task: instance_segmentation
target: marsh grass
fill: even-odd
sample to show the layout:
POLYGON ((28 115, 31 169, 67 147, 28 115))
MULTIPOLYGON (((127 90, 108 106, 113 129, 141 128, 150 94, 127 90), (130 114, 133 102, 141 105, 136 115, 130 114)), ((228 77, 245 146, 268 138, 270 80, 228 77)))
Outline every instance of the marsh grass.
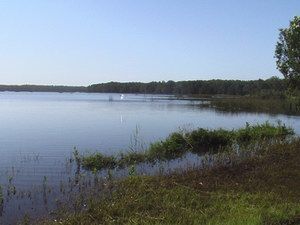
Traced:
POLYGON ((163 141, 158 142, 151 144, 148 150, 145 154, 145 159, 149 161, 150 162, 154 162, 157 160, 161 160, 163 161, 170 160, 182 157, 188 151, 190 147, 186 139, 185 134, 181 134, 181 133, 177 132, 173 133, 163 141))
POLYGON ((235 157, 241 153, 223 152, 218 154, 220 158, 225 157, 231 158, 235 163, 221 165, 217 163, 212 167, 204 169, 194 169, 161 176, 132 176, 115 183, 115 189, 111 195, 100 198, 90 198, 85 209, 75 213, 68 211, 53 220, 47 220, 40 223, 45 225, 56 224, 66 225, 73 224, 91 225, 98 224, 202 224, 219 225, 223 224, 244 225, 267 225, 300 224, 300 218, 300 151, 300 138, 285 140, 280 138, 273 141, 261 140, 261 144, 251 145, 243 150, 250 152, 253 147, 256 152, 252 157, 235 162, 235 157))
POLYGON ((279 122, 276 126, 267 122, 262 124, 252 125, 247 124, 244 128, 233 130, 218 129, 212 130, 200 128, 190 132, 175 132, 168 136, 165 140, 152 143, 147 150, 143 151, 132 150, 126 153, 122 153, 112 156, 108 156, 98 152, 90 155, 84 155, 80 160, 84 168, 90 170, 95 170, 119 168, 123 168, 142 163, 149 163, 154 164, 160 161, 169 161, 175 159, 181 158, 189 152, 201 156, 207 153, 215 153, 225 151, 228 149, 240 148, 243 146, 261 141, 281 138, 283 139, 294 134, 294 131, 279 122))
POLYGON ((145 154, 144 152, 130 151, 126 153, 120 153, 117 158, 116 161, 116 165, 118 165, 118 167, 123 168, 127 167, 131 165, 135 165, 141 163, 145 161, 145 154))
POLYGON ((286 138, 287 136, 294 135, 294 133, 293 129, 287 127, 279 121, 278 120, 277 126, 275 126, 267 122, 266 122, 262 124, 252 125, 252 126, 248 124, 247 122, 245 127, 237 130, 234 134, 235 136, 236 141, 240 144, 252 142, 250 141, 255 140, 259 140, 277 138, 286 138))
POLYGON ((216 130, 209 130, 201 128, 200 129, 193 131, 192 132, 187 134, 187 139, 191 146, 191 152, 197 154, 201 154, 212 151, 213 152, 219 149, 221 149, 232 144, 233 143, 235 139, 235 134, 239 131, 231 130, 218 129, 216 130))
POLYGON ((300 97, 295 97, 287 99, 287 98, 282 99, 276 98, 272 99, 272 98, 263 99, 265 98, 243 97, 234 97, 232 98, 211 98, 210 104, 202 105, 200 106, 205 107, 211 107, 221 111, 236 113, 237 112, 260 112, 274 114, 300 115, 300 97))
POLYGON ((83 166, 92 170, 100 170, 104 168, 111 169, 115 168, 117 164, 116 158, 113 156, 107 156, 101 153, 95 153, 88 156, 82 157, 82 159, 81 161, 83 166))

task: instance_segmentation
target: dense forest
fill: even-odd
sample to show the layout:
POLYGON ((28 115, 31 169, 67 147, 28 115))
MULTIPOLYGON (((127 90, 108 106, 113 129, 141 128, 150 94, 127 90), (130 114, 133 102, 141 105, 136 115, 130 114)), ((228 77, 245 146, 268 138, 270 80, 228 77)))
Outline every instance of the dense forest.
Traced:
POLYGON ((191 95, 241 95, 243 96, 248 95, 264 97, 270 96, 275 97, 283 97, 288 83, 283 79, 276 77, 272 77, 263 81, 263 79, 246 81, 238 80, 206 80, 184 81, 166 81, 144 83, 140 82, 129 82, 125 83, 113 82, 103 83, 91 85, 87 87, 79 86, 64 86, 16 85, 0 85, 0 91, 18 91, 41 92, 89 92, 112 93, 137 93, 160 94, 191 95))
POLYGON ((87 88, 86 87, 78 86, 59 86, 41 85, 0 85, 0 91, 14 91, 19 92, 23 91, 30 92, 86 92, 87 90, 87 88))
POLYGON ((263 81, 262 79, 256 80, 245 81, 239 80, 206 80, 184 81, 180 81, 176 82, 172 81, 164 82, 151 82, 147 83, 135 82, 129 82, 125 83, 113 82, 97 84, 92 85, 87 88, 89 92, 123 93, 140 93, 163 94, 190 95, 216 95, 220 94, 229 95, 255 95, 263 97, 266 96, 273 96, 282 97, 287 87, 286 81, 277 77, 272 77, 263 81))

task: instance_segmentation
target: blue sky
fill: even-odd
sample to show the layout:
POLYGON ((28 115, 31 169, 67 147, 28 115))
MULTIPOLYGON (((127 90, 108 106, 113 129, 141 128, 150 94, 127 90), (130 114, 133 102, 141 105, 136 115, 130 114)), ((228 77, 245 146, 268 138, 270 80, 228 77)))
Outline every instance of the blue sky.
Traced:
POLYGON ((0 0, 0 84, 48 84, 87 85, 93 83, 112 81, 190 80, 201 79, 250 79, 267 78, 273 75, 281 76, 277 70, 273 56, 279 28, 288 26, 289 20, 296 15, 300 15, 300 0, 253 0, 249 1, 233 0, 153 0, 149 1, 133 0, 109 0, 105 1, 97 0, 28 0, 24 1, 8 0, 0 0))

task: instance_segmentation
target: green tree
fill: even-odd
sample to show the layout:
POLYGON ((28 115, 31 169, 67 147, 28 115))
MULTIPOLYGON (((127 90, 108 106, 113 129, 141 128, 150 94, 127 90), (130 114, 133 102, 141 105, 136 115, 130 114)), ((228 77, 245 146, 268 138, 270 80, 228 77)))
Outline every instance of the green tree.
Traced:
POLYGON ((294 90, 296 89, 300 89, 300 16, 295 16, 290 22, 289 28, 280 29, 279 39, 276 46, 275 55, 277 67, 287 80, 290 88, 294 90))

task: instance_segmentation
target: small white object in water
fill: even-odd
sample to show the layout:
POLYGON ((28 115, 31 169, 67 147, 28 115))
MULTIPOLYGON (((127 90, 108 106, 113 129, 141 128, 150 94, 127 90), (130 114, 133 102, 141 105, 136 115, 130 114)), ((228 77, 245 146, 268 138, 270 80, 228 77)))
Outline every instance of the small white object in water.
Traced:
POLYGON ((124 95, 122 93, 120 96, 121 101, 122 100, 124 99, 124 95))

